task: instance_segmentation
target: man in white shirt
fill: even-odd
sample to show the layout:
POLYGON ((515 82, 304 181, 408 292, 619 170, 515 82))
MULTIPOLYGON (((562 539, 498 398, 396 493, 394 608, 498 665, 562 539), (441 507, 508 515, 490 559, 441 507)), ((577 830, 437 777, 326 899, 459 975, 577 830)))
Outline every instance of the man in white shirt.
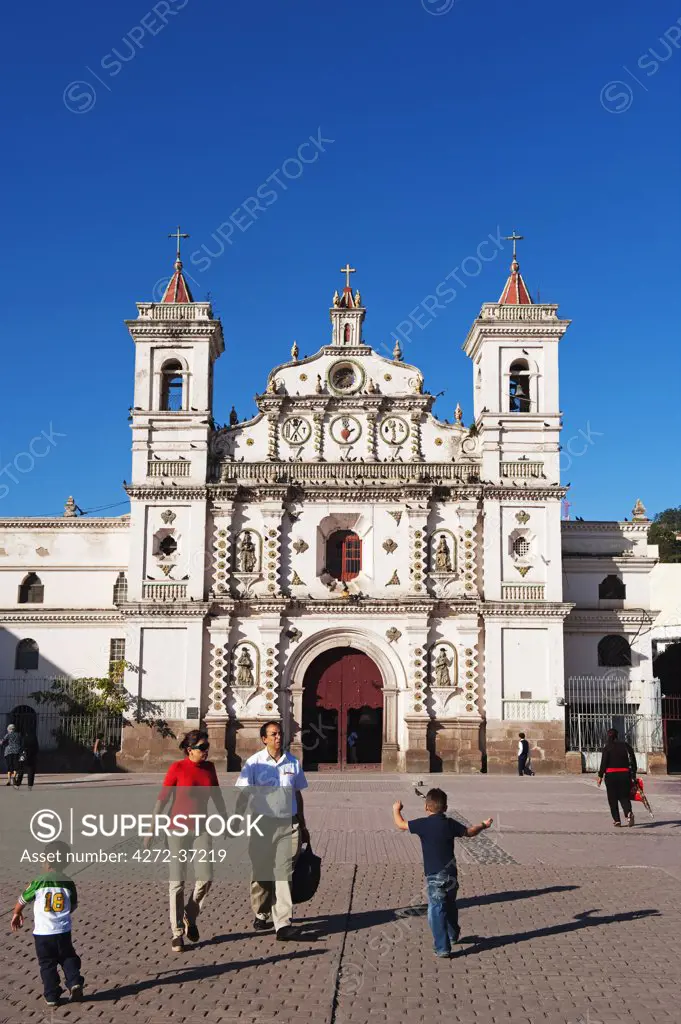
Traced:
MULTIPOLYGON (((247 759, 236 782, 237 787, 268 787, 261 801, 252 793, 253 812, 264 815, 264 831, 271 842, 272 864, 277 864, 276 879, 265 880, 251 879, 251 904, 255 917, 253 927, 258 931, 265 931, 274 925, 277 940, 283 941, 296 937, 291 922, 293 904, 288 870, 281 870, 281 865, 290 865, 291 872, 299 855, 302 843, 309 842, 309 834, 305 824, 302 791, 308 784, 298 760, 289 753, 282 751, 282 734, 279 722, 269 721, 259 729, 264 748, 247 759), (282 789, 281 800, 272 790, 282 789)), ((245 795, 237 801, 237 813, 242 813, 248 799, 245 795)))

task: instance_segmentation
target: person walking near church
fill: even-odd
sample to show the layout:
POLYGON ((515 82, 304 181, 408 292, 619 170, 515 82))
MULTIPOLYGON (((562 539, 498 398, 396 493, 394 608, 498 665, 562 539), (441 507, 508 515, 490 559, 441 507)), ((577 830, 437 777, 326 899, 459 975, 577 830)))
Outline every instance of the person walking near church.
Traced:
MULTIPOLYGON (((252 854, 253 872, 250 895, 254 919, 253 926, 256 931, 264 931, 274 927, 277 940, 284 941, 296 938, 296 933, 291 924, 293 906, 291 886, 292 873, 303 843, 309 843, 309 834, 305 823, 302 791, 308 784, 298 759, 283 750, 281 725, 275 721, 269 721, 260 728, 260 736, 264 748, 247 759, 236 782, 236 787, 266 787, 271 791, 263 793, 260 801, 257 793, 250 794, 254 812, 263 816, 258 828, 265 834, 263 840, 253 836, 252 854), (289 794, 273 794, 274 789, 291 790, 289 803, 289 794)), ((243 813, 248 802, 248 795, 244 793, 237 800, 237 813, 243 813)))
POLYGON ((637 765, 634 749, 625 741, 619 740, 617 728, 608 729, 606 743, 603 748, 597 783, 599 787, 605 777, 606 791, 614 827, 621 827, 619 804, 622 808, 630 828, 635 824, 630 797, 632 779, 636 779, 637 765))
POLYGON ((23 742, 21 734, 16 728, 14 724, 9 724, 5 735, 0 744, 5 759, 7 772, 7 780, 6 785, 11 786, 14 781, 19 764, 19 758, 23 750, 23 742))
MULTIPOLYGON (((227 813, 214 764, 207 759, 210 746, 207 732, 195 729, 186 734, 180 745, 184 755, 182 759, 173 763, 167 772, 153 812, 158 816, 172 797, 171 822, 168 843, 170 853, 169 908, 172 937, 171 949, 176 953, 184 953, 184 935, 194 944, 200 938, 197 921, 206 896, 212 885, 211 838, 207 832, 182 831, 184 826, 175 820, 194 815, 205 815, 211 797, 219 815, 227 819, 227 813), (190 896, 185 905, 185 889, 188 862, 195 865, 195 883, 190 896)), ((145 837, 145 845, 149 845, 150 839, 145 837)))
POLYGON ((525 775, 529 776, 534 775, 529 763, 530 749, 529 743, 524 732, 519 732, 519 737, 518 750, 517 754, 518 762, 518 774, 521 778, 525 775))

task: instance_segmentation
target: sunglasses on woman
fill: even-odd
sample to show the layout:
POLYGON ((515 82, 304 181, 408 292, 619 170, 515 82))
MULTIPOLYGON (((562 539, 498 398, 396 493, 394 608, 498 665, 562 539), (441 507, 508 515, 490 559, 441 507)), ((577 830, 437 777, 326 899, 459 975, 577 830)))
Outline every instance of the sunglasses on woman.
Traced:
POLYGON ((191 749, 194 750, 198 750, 203 752, 208 751, 210 746, 209 742, 202 742, 192 746, 191 749))

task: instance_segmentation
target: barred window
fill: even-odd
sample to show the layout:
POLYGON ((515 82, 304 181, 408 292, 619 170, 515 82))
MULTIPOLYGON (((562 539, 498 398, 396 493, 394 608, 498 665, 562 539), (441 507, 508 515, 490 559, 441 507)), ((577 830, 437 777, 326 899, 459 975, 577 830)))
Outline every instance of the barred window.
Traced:
POLYGON ((599 599, 616 600, 624 600, 626 597, 626 586, 621 578, 614 574, 610 574, 603 579, 599 585, 599 599))
POLYGON ((113 674, 115 668, 117 663, 125 660, 125 650, 126 642, 124 638, 114 638, 110 640, 109 663, 109 675, 113 674))
POLYGON ((513 550, 516 556, 520 557, 524 557, 529 554, 530 548, 530 542, 524 537, 518 537, 513 544, 513 550))
POLYGON ((128 586, 127 578, 124 572, 120 571, 113 587, 113 603, 118 604, 127 600, 128 586))

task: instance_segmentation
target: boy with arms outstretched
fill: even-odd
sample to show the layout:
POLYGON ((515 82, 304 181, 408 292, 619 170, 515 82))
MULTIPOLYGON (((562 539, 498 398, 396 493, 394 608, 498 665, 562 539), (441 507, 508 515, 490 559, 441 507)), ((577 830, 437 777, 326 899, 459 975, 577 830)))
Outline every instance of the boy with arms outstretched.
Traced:
POLYGON ((394 822, 397 828, 419 836, 421 842, 428 895, 428 921, 433 935, 435 955, 442 958, 450 958, 452 945, 458 942, 460 932, 456 902, 458 887, 457 869, 453 841, 458 837, 473 837, 491 826, 493 818, 474 826, 468 827, 453 819, 446 816, 447 804, 447 794, 440 789, 434 788, 427 793, 425 803, 426 817, 413 819, 408 822, 402 817, 402 801, 396 801, 393 805, 394 822))

